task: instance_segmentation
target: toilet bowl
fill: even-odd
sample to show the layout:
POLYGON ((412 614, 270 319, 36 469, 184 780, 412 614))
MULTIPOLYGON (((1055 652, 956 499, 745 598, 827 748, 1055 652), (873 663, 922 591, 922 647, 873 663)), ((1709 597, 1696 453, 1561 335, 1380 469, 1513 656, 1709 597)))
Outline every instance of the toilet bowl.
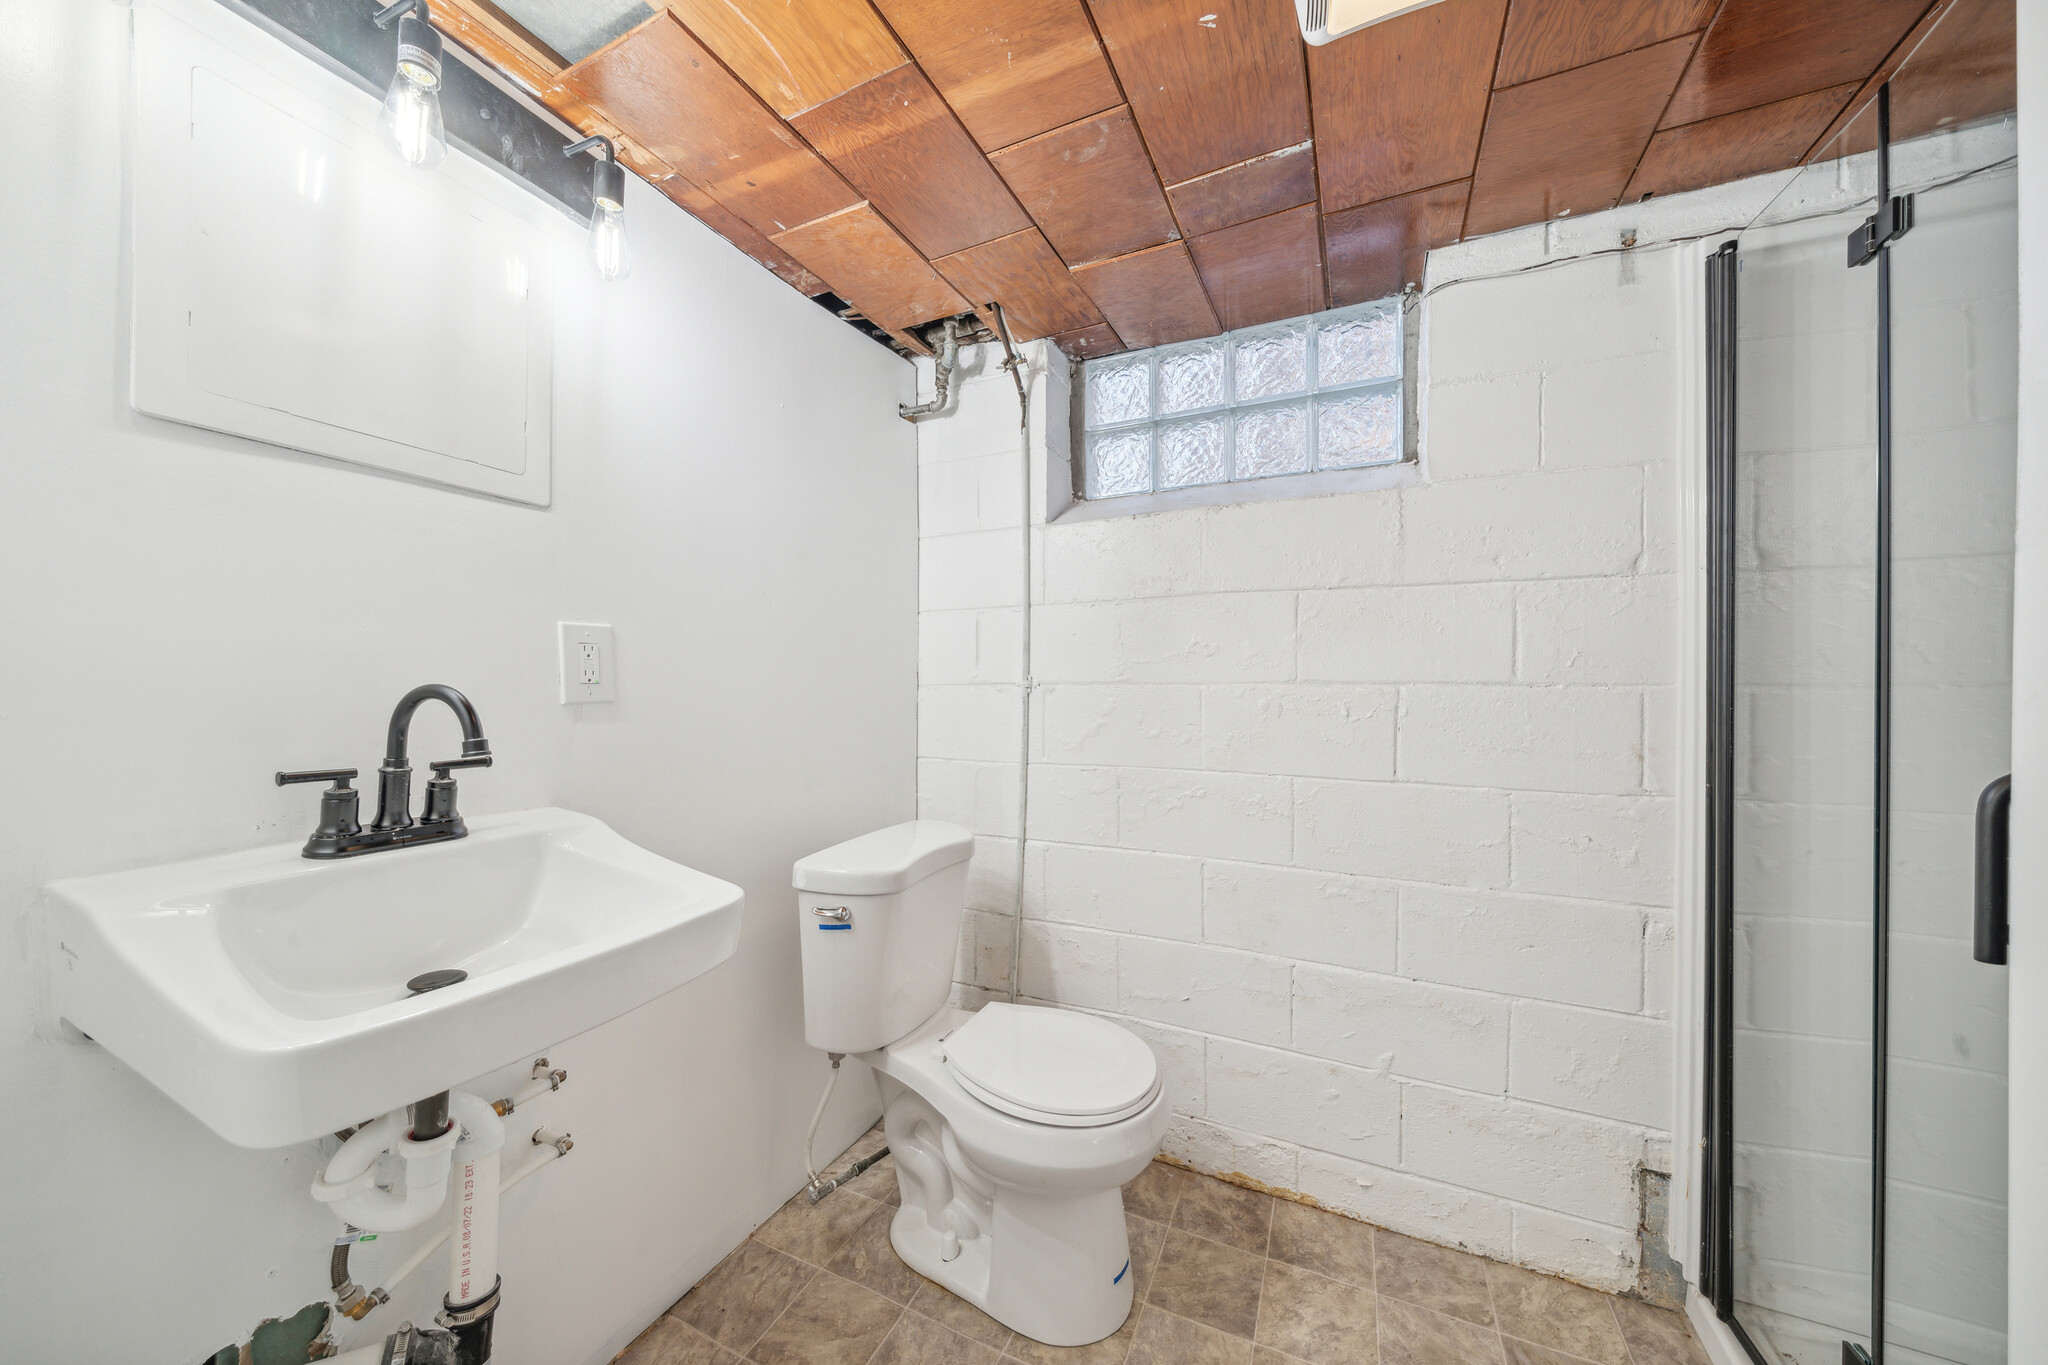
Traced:
POLYGON ((1155 1058, 1143 1041, 1106 1019, 1044 1007, 991 1004, 976 1013, 948 1007, 972 834, 944 822, 918 821, 877 832, 810 856, 796 864, 808 1042, 829 1052, 851 1054, 873 1067, 883 1096, 885 1132, 898 1174, 902 1203, 891 1224, 891 1244, 909 1266, 1023 1335, 1053 1346, 1079 1346, 1113 1335, 1131 1312, 1134 1285, 1120 1190, 1156 1155, 1170 1115, 1169 1097, 1155 1058))

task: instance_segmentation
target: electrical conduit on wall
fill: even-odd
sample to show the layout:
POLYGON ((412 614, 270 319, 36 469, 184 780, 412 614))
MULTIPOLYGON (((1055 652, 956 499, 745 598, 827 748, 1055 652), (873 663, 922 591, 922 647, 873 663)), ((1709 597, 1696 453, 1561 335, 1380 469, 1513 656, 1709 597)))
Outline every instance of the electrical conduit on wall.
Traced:
POLYGON ((1028 393, 1023 376, 1025 365, 1012 346, 1006 317, 1000 303, 992 303, 1005 355, 1004 366, 1015 383, 1019 403, 1020 485, 1019 511, 1022 560, 1022 601, 1020 627, 1020 714, 1018 760, 1018 818, 1014 875, 1014 897, 1008 997, 1012 1004, 1019 999, 1021 972, 1021 939, 1024 910, 1033 679, 1032 670, 1032 537, 1031 454, 1028 393))

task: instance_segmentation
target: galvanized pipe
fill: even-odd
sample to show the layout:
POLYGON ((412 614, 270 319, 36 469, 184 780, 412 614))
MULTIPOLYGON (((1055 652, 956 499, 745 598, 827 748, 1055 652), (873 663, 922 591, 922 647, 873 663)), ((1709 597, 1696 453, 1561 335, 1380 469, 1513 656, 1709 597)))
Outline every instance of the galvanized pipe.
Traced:
POLYGON ((940 412, 947 403, 953 375, 958 363, 958 324, 956 319, 948 318, 943 322, 938 350, 935 360, 935 395, 933 399, 915 406, 899 404, 899 415, 906 420, 915 422, 918 418, 940 412))

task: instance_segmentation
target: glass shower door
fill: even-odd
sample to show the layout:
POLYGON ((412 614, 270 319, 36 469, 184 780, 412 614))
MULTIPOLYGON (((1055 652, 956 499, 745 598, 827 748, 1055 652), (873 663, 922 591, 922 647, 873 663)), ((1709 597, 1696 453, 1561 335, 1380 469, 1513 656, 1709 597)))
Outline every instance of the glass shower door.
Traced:
POLYGON ((1732 1172, 1730 1276, 1735 1320, 1772 1365, 1836 1365, 1845 1339, 1867 1344, 1871 1306, 1874 770, 1876 617, 1876 297, 1870 274, 1845 268, 1843 240, 1865 208, 1746 231, 1738 256, 1733 596, 1732 1013, 1730 1037, 1732 1172))
POLYGON ((1884 1314, 1886 1360, 1998 1365, 2006 1360, 2006 969, 1973 959, 1974 827, 1981 792, 2009 771, 2017 384, 2017 204, 1996 64, 1998 10, 1982 5, 1944 20, 1972 25, 1976 40, 1926 44, 1892 79, 1892 168, 1915 191, 1912 229, 1890 248, 1892 323, 1891 757, 1884 1314))
POLYGON ((1982 798, 2009 770, 2017 380, 2017 241, 2011 0, 1959 0, 1920 32, 1883 93, 1849 121, 1710 267, 1712 631, 1710 658, 1709 1216, 1701 1283, 1754 1359, 1767 1365, 2006 1362, 2006 975, 1978 920, 1988 805, 1982 798))

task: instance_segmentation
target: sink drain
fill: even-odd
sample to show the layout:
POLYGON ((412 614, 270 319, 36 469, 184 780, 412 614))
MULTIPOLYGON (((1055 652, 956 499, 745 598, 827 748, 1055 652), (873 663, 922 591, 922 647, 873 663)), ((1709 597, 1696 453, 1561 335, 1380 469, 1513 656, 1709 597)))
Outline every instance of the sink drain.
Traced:
POLYGON ((424 973, 414 977, 406 983, 407 990, 414 996, 464 981, 468 974, 464 969, 441 969, 424 973))

